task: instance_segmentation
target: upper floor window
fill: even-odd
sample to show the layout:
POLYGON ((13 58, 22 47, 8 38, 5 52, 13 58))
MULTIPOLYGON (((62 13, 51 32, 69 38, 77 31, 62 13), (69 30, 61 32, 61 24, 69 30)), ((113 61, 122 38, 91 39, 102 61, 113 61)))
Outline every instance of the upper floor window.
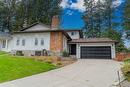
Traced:
POLYGON ((76 32, 71 32, 72 37, 74 35, 76 35, 76 32))
POLYGON ((41 41, 41 45, 44 45, 44 39, 42 37, 41 41))
POLYGON ((22 46, 25 46, 25 39, 23 39, 22 42, 22 46))
POLYGON ((35 45, 38 45, 38 38, 35 38, 35 45))
POLYGON ((20 39, 17 39, 16 43, 17 47, 20 43, 20 39))

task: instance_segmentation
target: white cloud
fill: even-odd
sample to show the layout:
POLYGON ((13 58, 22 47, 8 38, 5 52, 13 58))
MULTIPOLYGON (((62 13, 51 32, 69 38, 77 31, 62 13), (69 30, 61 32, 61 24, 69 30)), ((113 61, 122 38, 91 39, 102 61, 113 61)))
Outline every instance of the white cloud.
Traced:
POLYGON ((71 10, 69 10, 65 13, 68 15, 73 15, 74 12, 71 10))
POLYGON ((68 0, 62 0, 61 4, 59 5, 63 8, 65 8, 69 7, 68 2, 68 0))
POLYGON ((85 9, 84 2, 84 0, 77 0, 77 3, 72 3, 72 5, 70 7, 74 9, 77 9, 81 11, 85 11, 86 7, 85 9))
POLYGON ((123 1, 121 0, 114 0, 113 3, 113 7, 117 7, 120 6, 123 1))
MULTIPOLYGON (((59 5, 63 8, 67 8, 76 9, 82 12, 84 12, 86 8, 85 8, 84 4, 84 0, 78 0, 76 1, 78 2, 74 3, 70 0, 62 0, 61 4, 59 5)), ((120 4, 124 1, 120 0, 114 0, 113 3, 113 7, 118 7, 120 5, 122 5, 120 4)), ((95 0, 96 3, 98 0, 95 0)), ((102 0, 103 3, 105 0, 102 0)))
POLYGON ((62 0, 61 4, 59 5, 63 8, 67 8, 76 9, 80 11, 85 11, 84 0, 77 0, 77 3, 72 3, 72 1, 68 0, 62 0), (70 3, 71 3, 71 4, 70 5, 70 3))

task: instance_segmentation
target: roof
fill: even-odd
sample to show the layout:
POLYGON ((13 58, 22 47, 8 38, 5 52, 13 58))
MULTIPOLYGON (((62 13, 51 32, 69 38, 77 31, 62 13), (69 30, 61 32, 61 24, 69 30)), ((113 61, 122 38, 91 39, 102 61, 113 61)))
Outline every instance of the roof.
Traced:
POLYGON ((117 43, 117 41, 115 40, 113 40, 109 38, 90 38, 84 39, 86 38, 83 38, 79 39, 74 39, 68 43, 108 43, 112 42, 117 43))
POLYGON ((42 23, 36 22, 38 23, 35 23, 27 27, 20 30, 20 31, 24 31, 34 26, 39 25, 45 26, 47 29, 48 31, 48 28, 51 29, 51 27, 42 23))

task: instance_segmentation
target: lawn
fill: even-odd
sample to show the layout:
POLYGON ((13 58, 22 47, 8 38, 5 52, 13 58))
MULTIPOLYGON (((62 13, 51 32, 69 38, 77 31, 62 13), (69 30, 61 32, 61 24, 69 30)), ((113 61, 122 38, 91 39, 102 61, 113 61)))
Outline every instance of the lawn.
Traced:
POLYGON ((1 55, 2 53, 0 52, 0 83, 3 82, 13 80, 20 78, 27 77, 25 76, 30 76, 36 74, 44 72, 57 68, 57 67, 51 64, 39 61, 37 61, 31 58, 27 58, 15 56, 7 55, 9 54, 5 55, 1 55))
POLYGON ((129 82, 130 80, 130 58, 129 58, 125 60, 123 65, 122 69, 121 69, 124 75, 129 82))

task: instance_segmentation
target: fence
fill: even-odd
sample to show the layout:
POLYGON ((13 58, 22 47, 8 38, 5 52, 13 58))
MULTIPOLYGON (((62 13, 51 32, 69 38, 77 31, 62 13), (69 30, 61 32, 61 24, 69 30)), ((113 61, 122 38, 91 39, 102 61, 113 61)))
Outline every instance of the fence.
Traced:
POLYGON ((117 53, 116 56, 116 60, 118 61, 122 61, 126 59, 126 58, 130 58, 130 53, 117 53))

